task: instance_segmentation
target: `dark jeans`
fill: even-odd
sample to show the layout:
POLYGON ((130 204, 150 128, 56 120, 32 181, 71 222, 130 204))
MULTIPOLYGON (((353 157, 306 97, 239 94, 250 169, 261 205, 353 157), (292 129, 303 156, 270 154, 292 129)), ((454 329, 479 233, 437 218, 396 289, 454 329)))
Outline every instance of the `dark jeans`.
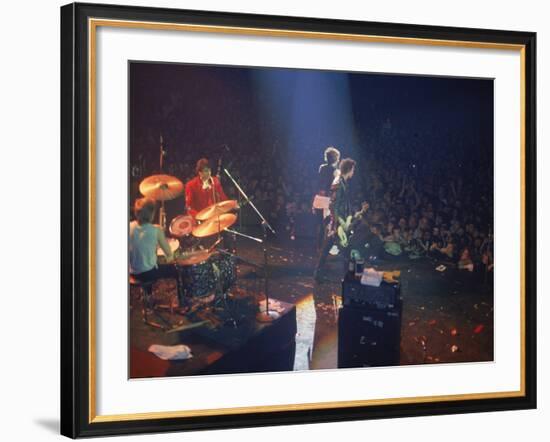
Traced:
POLYGON ((160 264, 157 268, 141 273, 132 275, 135 279, 142 283, 155 282, 160 279, 175 279, 176 281, 178 296, 179 299, 183 299, 183 292, 180 281, 178 272, 175 264, 160 264))
POLYGON ((323 217, 323 209, 315 209, 315 222, 317 231, 316 232, 316 245, 318 251, 323 247, 325 233, 326 223, 323 217))
POLYGON ((342 275, 344 275, 347 270, 347 268, 350 252, 351 250, 349 246, 344 248, 338 244, 338 236, 335 234, 329 237, 325 235, 321 249, 319 253, 318 261, 315 270, 315 277, 319 276, 324 267, 326 260, 333 245, 338 245, 339 250, 339 254, 337 256, 342 262, 343 267, 343 271, 342 275))

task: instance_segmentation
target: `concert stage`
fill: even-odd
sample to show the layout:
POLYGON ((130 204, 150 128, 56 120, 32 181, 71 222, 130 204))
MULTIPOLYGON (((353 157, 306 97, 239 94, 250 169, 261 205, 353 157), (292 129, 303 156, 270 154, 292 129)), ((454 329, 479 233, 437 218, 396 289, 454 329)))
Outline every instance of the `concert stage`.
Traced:
MULTIPOLYGON (((237 254, 249 262, 238 262, 236 283, 231 296, 235 298, 231 312, 224 311, 224 305, 220 304, 211 311, 199 309, 191 315, 171 314, 167 311, 159 313, 175 326, 212 319, 211 324, 173 333, 168 333, 142 323, 137 289, 131 288, 130 333, 130 377, 175 376, 198 374, 320 369, 336 369, 338 365, 338 308, 341 303, 341 264, 335 257, 327 261, 326 281, 320 285, 311 278, 316 256, 312 238, 282 239, 278 237, 269 241, 268 256, 270 269, 269 294, 281 312, 281 318, 270 325, 255 321, 255 313, 262 304, 264 287, 261 269, 249 264, 262 263, 262 248, 245 239, 237 239, 237 254), (153 344, 168 345, 186 344, 191 348, 193 358, 181 361, 164 361, 146 350, 153 344), (227 315, 237 318, 237 328, 227 321, 227 315)), ((402 309, 399 353, 399 365, 412 364, 493 361, 493 300, 491 283, 481 275, 453 268, 448 262, 445 273, 434 270, 440 263, 426 259, 412 260, 405 258, 378 263, 378 269, 400 270, 402 309)), ((166 280, 158 283, 154 292, 160 303, 168 304, 175 295, 175 282, 166 280)), ((250 234, 258 234, 252 230, 246 230, 250 234)))
MULTIPOLYGON (((280 318, 270 323, 261 323, 256 321, 255 315, 258 307, 255 296, 231 300, 231 315, 235 318, 235 323, 223 319, 228 317, 225 306, 218 308, 206 308, 193 314, 184 315, 188 320, 191 316, 198 322, 204 319, 205 325, 185 330, 185 325, 177 327, 184 330, 167 333, 159 330, 154 334, 136 332, 140 337, 132 340, 130 358, 130 378, 242 373, 292 370, 294 366, 296 326, 296 309, 292 304, 271 300, 270 305, 278 311, 280 318), (149 345, 160 344, 168 346, 184 344, 191 348, 193 357, 185 360, 162 360, 148 351, 149 345)), ((142 314, 132 308, 132 324, 138 323, 142 314)))

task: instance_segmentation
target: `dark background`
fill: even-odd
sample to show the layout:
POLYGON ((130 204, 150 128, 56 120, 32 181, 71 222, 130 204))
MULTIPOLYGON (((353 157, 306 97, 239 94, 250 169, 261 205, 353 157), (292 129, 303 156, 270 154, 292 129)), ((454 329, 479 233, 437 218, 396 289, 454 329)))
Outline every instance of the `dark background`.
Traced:
MULTIPOLYGON (((489 79, 469 79, 266 68, 257 68, 130 62, 130 124, 131 202, 139 195, 137 187, 143 177, 159 172, 159 140, 162 133, 166 152, 164 172, 174 175, 184 182, 194 176, 195 161, 204 156, 210 158, 215 174, 220 159, 273 223, 288 225, 289 213, 308 213, 316 190, 316 175, 325 148, 330 145, 338 146, 343 157, 350 156, 358 161, 357 173, 353 181, 353 193, 356 204, 365 199, 384 211, 387 219, 408 216, 419 208, 413 206, 413 188, 421 196, 423 209, 439 212, 446 208, 446 222, 458 217, 464 224, 475 221, 485 233, 492 229, 493 159, 493 81, 489 79), (399 199, 404 179, 407 193, 399 199), (406 206, 395 210, 389 206, 406 206)), ((168 204, 169 219, 185 210, 182 196, 168 204)), ((236 197, 236 193, 222 172, 222 182, 230 198, 236 197)), ((242 221, 246 224, 255 222, 253 214, 243 211, 242 221)))

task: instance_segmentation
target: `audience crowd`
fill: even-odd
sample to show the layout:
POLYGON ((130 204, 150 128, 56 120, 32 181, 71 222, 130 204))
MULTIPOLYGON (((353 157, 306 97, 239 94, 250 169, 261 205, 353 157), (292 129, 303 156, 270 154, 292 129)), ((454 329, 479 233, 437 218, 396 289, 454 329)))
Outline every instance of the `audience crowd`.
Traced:
MULTIPOLYGON (((442 131, 412 132, 392 128, 390 120, 382 120, 379 133, 355 139, 353 147, 333 143, 345 155, 357 160, 356 173, 351 183, 354 207, 358 210, 363 200, 369 202, 370 208, 357 225, 354 245, 362 249, 367 243, 366 258, 390 259, 400 257, 413 260, 421 258, 433 259, 468 271, 493 269, 493 162, 491 140, 480 140, 442 131)), ((311 206, 317 187, 317 172, 326 145, 319 140, 290 148, 288 144, 276 139, 268 145, 217 146, 210 148, 183 145, 168 150, 164 172, 173 175, 186 182, 195 175, 194 166, 198 158, 205 156, 211 160, 214 174, 220 173, 224 188, 229 198, 239 198, 238 192, 223 171, 226 167, 255 204, 282 235, 292 240, 300 236, 315 238, 315 220, 311 206)), ((158 171, 158 156, 152 152, 149 156, 139 155, 132 157, 132 191, 136 192, 140 179, 158 171)), ((253 223, 257 220, 251 210, 242 210, 243 224, 253 223)))

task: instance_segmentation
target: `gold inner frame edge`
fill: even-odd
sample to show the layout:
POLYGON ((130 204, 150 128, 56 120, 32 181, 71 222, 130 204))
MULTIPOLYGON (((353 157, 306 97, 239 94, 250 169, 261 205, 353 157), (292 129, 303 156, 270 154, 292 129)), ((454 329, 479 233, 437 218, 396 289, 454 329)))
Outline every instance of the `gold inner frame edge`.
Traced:
POLYGON ((525 83, 525 45, 500 43, 384 36, 256 28, 151 22, 88 18, 88 41, 89 132, 89 233, 89 347, 89 399, 88 421, 92 423, 225 415, 267 412, 318 410, 332 408, 340 408, 450 401, 491 399, 520 397, 525 396, 525 191, 525 102, 526 98, 525 83), (104 415, 96 415, 96 346, 95 284, 96 262, 95 248, 96 168, 95 159, 96 137, 95 131, 96 123, 96 31, 98 26, 109 27, 196 32, 334 40, 379 43, 490 49, 520 51, 520 167, 521 171, 520 196, 521 200, 520 265, 520 390, 516 391, 394 398, 329 402, 273 405, 211 409, 207 409, 104 415))

